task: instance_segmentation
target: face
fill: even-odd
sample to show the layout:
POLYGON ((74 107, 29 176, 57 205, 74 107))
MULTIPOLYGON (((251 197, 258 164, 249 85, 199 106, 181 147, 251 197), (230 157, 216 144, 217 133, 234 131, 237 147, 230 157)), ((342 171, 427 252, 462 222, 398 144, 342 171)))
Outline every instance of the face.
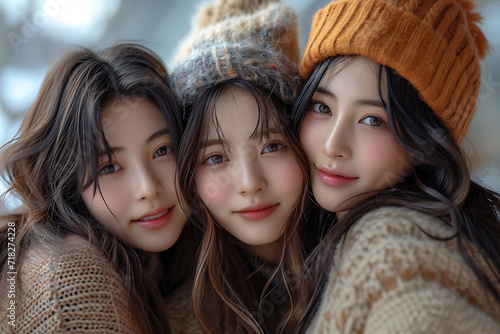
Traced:
MULTIPOLYGON (((390 187, 404 177, 407 164, 407 154, 397 145, 388 125, 388 119, 379 94, 379 87, 376 62, 367 58, 358 57, 346 66, 345 62, 335 65, 325 73, 311 101, 300 130, 300 141, 308 156, 311 168, 312 188, 315 198, 321 206, 330 211, 339 213, 350 209, 355 203, 351 198, 357 195, 390 187)), ((385 78, 382 77, 382 93, 385 97, 385 78)))
POLYGON ((223 138, 219 138, 214 125, 209 129, 207 141, 200 151, 198 157, 199 167, 195 173, 198 193, 212 216, 219 225, 255 252, 273 244, 282 236, 288 219, 297 204, 302 191, 303 181, 302 172, 284 138, 277 121, 272 124, 270 134, 261 137, 259 133, 252 137, 257 124, 258 116, 258 105, 253 96, 242 89, 231 87, 217 99, 215 113, 223 138))
POLYGON ((82 192, 84 202, 93 215, 99 222, 124 241, 139 249, 151 252, 158 252, 170 248, 177 240, 186 222, 186 218, 177 200, 175 174, 175 159, 172 152, 171 141, 166 122, 159 109, 146 99, 125 99, 104 106, 101 120, 107 141, 112 149, 112 162, 106 154, 100 158, 98 179, 102 195, 93 193, 93 185, 82 192))

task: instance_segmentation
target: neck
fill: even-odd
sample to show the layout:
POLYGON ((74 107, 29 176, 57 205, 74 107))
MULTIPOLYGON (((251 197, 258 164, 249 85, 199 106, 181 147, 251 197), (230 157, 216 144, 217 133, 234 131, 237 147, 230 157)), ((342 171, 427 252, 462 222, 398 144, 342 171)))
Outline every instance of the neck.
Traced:
POLYGON ((150 274, 152 278, 159 279, 161 274, 163 265, 161 264, 159 253, 148 252, 148 255, 150 255, 150 261, 148 266, 146 270, 148 274, 150 274))
POLYGON ((282 237, 272 243, 263 245, 246 245, 244 246, 247 250, 261 259, 265 262, 275 264, 280 260, 283 249, 283 237, 282 237))

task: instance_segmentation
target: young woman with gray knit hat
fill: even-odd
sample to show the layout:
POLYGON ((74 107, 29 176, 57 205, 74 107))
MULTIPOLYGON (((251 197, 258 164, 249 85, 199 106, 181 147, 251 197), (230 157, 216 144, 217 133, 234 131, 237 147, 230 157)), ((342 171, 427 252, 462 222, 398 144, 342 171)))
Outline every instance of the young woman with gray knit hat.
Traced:
POLYGON ((473 2, 456 0, 339 0, 318 11, 315 15, 306 49, 300 65, 300 75, 307 79, 294 107, 294 128, 309 159, 314 200, 323 208, 332 225, 305 265, 305 277, 312 277, 313 296, 306 313, 297 329, 299 333, 500 333, 500 196, 471 180, 467 164, 459 146, 474 114, 480 85, 480 60, 487 50, 487 43, 477 24, 481 16, 473 12, 473 2))
POLYGON ((219 0, 202 7, 193 30, 180 49, 175 66, 170 77, 172 86, 183 106, 186 128, 181 143, 178 165, 180 187, 192 219, 205 233, 200 245, 192 295, 193 310, 204 333, 287 333, 294 329, 308 302, 306 283, 300 289, 297 284, 304 257, 303 234, 303 218, 309 174, 306 157, 288 125, 291 108, 300 87, 297 64, 298 58, 297 26, 295 13, 277 0, 219 0))

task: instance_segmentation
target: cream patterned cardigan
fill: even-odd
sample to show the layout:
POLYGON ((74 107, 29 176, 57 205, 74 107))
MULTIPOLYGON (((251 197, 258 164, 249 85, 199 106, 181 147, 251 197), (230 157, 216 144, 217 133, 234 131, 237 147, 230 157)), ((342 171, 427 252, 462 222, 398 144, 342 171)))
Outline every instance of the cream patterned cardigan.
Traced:
MULTIPOLYGON (((439 219, 405 208, 381 208, 366 214, 351 228, 344 243, 338 246, 334 258, 335 265, 331 272, 320 307, 307 333, 385 333, 500 333, 500 307, 489 292, 485 291, 458 251, 455 241, 438 241, 428 237, 423 231, 435 236, 446 237, 451 235, 451 229, 439 219)), ((481 262, 482 268, 486 265, 481 262)))
POLYGON ((25 257, 17 271, 16 292, 20 297, 16 302, 16 327, 7 324, 6 305, 9 301, 5 296, 5 280, 2 284, 0 303, 2 319, 1 333, 38 333, 42 334, 57 333, 141 333, 137 323, 134 319, 127 292, 118 274, 112 267, 109 261, 89 243, 79 237, 71 237, 58 245, 58 252, 50 252, 40 247, 33 247, 26 252, 25 257))

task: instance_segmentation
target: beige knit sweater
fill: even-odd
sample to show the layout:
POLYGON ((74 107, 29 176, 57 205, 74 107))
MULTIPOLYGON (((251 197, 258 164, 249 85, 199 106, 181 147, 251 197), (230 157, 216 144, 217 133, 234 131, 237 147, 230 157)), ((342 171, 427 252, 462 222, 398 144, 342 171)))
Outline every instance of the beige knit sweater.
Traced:
POLYGON ((466 333, 500 333, 500 306, 482 286, 459 253, 455 241, 439 241, 429 238, 422 230, 434 236, 444 237, 452 235, 451 229, 438 219, 415 211, 403 208, 381 208, 365 215, 350 230, 343 244, 338 246, 334 258, 335 264, 331 272, 321 305, 308 333, 466 333))
POLYGON ((0 300, 2 321, 0 332, 5 333, 38 333, 42 334, 55 333, 141 333, 134 318, 128 299, 128 294, 118 274, 112 267, 108 260, 103 256, 89 243, 78 237, 71 237, 59 244, 57 253, 38 247, 33 247, 27 251, 25 258, 17 269, 17 275, 15 285, 16 292, 20 297, 16 302, 15 321, 16 327, 7 324, 6 304, 10 302, 2 287, 0 300))

